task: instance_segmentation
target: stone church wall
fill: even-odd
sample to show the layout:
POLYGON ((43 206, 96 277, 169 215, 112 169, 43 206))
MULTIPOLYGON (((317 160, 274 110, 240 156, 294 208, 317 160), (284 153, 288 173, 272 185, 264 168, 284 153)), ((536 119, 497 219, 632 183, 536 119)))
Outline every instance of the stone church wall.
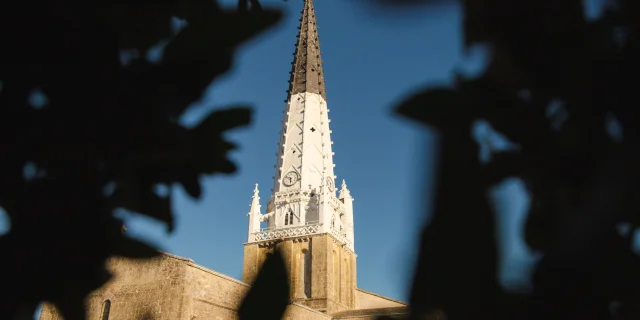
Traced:
POLYGON ((195 264, 191 263, 187 265, 186 276, 187 290, 186 294, 189 298, 189 315, 188 319, 226 320, 237 319, 236 313, 241 302, 248 290, 249 286, 237 280, 195 264))
POLYGON ((192 260, 163 253, 159 258, 148 261, 138 261, 120 258, 112 259, 109 263, 109 267, 115 276, 113 281, 94 293, 88 301, 89 320, 101 319, 105 301, 109 300, 111 305, 109 313, 111 319, 142 319, 146 316, 153 318, 165 318, 180 319, 184 306, 183 294, 185 287, 185 264, 192 260))
MULTIPOLYGON (((399 320, 406 319, 408 314, 408 307, 396 307, 394 308, 382 308, 374 309, 352 310, 340 313, 333 316, 332 320, 376 320, 383 316, 387 319, 395 319, 399 320)), ((438 320, 442 318, 426 318, 426 320, 438 320)))
MULTIPOLYGON (((115 277, 103 287, 90 295, 87 300, 88 320, 102 320, 105 305, 109 305, 109 319, 136 320, 196 320, 200 319, 223 320, 237 320, 237 309, 250 287, 245 283, 195 264, 192 260, 164 253, 159 258, 148 260, 135 260, 120 258, 111 259, 107 264, 115 277)), ((315 302, 315 299, 302 299, 288 306, 283 320, 316 320, 343 319, 374 320, 375 316, 383 314, 394 317, 406 313, 406 304, 356 288, 353 295, 357 302, 358 310, 342 307, 344 311, 331 312, 336 309, 331 298, 325 300, 327 304, 321 305, 315 310, 305 304, 315 302)), ((331 263, 319 264, 317 260, 328 262, 330 243, 328 237, 319 237, 314 244, 324 250, 314 250, 319 257, 312 266, 315 272, 319 272, 317 278, 312 280, 320 287, 312 288, 321 293, 337 289, 333 284, 335 280, 331 278, 335 271, 342 270, 331 263)), ((284 248, 289 248, 289 252, 285 252, 285 260, 290 267, 289 272, 301 273, 301 268, 293 262, 300 259, 292 259, 293 255, 303 249, 310 249, 309 242, 285 243, 284 248)), ((62 320, 54 308, 47 304, 41 312, 40 320, 62 320)), ((295 290, 298 277, 292 275, 295 290)))
MULTIPOLYGON (((146 318, 157 319, 181 319, 184 307, 185 267, 191 260, 167 254, 163 254, 158 258, 150 260, 133 260, 121 258, 114 258, 108 261, 108 267, 114 275, 113 279, 104 286, 93 293, 87 298, 87 320, 101 320, 106 304, 108 304, 109 319, 122 319, 141 320, 146 318)), ((61 319, 53 307, 49 304, 45 304, 39 320, 56 320, 61 319)))
POLYGON ((329 320, 333 318, 328 315, 299 304, 294 303, 288 306, 282 320, 329 320))
POLYGON ((357 305, 357 309, 368 309, 387 308, 402 307, 406 307, 407 305, 401 302, 382 296, 363 290, 358 288, 356 289, 357 305))

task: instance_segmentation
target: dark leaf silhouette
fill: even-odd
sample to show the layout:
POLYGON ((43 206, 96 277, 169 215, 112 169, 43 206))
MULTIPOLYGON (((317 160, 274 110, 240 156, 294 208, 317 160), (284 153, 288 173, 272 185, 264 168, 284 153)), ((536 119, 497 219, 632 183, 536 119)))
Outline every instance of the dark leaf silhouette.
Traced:
POLYGON ((75 4, 66 1, 32 4, 0 5, 0 42, 5 50, 0 51, 0 138, 3 151, 0 157, 0 204, 10 219, 11 230, 0 238, 0 251, 5 259, 0 270, 6 277, 1 290, 7 298, 0 301, 0 319, 11 319, 43 301, 53 302, 66 320, 85 319, 83 302, 86 295, 103 285, 111 276, 105 268, 106 261, 113 256, 146 259, 159 255, 155 248, 123 234, 123 222, 113 216, 115 209, 125 209, 163 221, 170 232, 174 229, 171 196, 156 193, 158 185, 171 187, 179 183, 193 198, 201 197, 200 176, 233 173, 236 169, 227 154, 236 147, 222 137, 228 130, 250 124, 251 114, 247 107, 211 112, 200 124, 190 129, 182 125, 179 120, 188 108, 200 99, 206 88, 233 66, 233 57, 238 46, 274 25, 280 18, 280 12, 263 8, 254 0, 251 11, 224 10, 214 1, 193 0, 161 2, 117 1, 75 4), (180 20, 182 27, 179 31, 171 25, 180 20), (159 52, 154 59, 150 51, 159 52))
MULTIPOLYGON (((453 86, 445 88, 428 88, 403 100, 395 110, 401 114, 436 129, 440 139, 441 157, 437 176, 435 205, 430 221, 423 231, 411 297, 412 318, 422 318, 432 310, 443 309, 448 319, 471 319, 479 315, 499 319, 631 319, 640 316, 636 301, 640 296, 640 281, 633 269, 639 258, 633 251, 633 238, 637 228, 637 200, 639 189, 637 131, 640 115, 634 106, 637 99, 630 79, 640 68, 637 57, 639 45, 637 18, 640 6, 632 1, 602 1, 604 10, 598 17, 586 19, 583 0, 545 1, 466 0, 460 2, 464 13, 463 34, 466 46, 484 45, 490 48, 491 56, 485 73, 473 79, 458 78, 453 86), (499 286, 494 213, 485 196, 490 188, 508 177, 520 178, 525 185, 531 202, 523 228, 523 236, 530 249, 542 255, 531 278, 533 287, 529 290, 516 290, 499 286), (477 156, 477 144, 470 135, 471 124, 481 118, 518 147, 501 151, 490 144, 491 161, 481 165, 477 156), (607 126, 614 122, 619 126, 618 138, 607 126), (622 235, 620 226, 630 229, 622 235)), ((444 1, 376 1, 385 5, 436 4, 444 1)))
POLYGON ((64 298, 59 300, 60 301, 55 301, 59 311, 64 316, 65 320, 82 320, 86 319, 86 315, 85 302, 82 294, 75 293, 71 293, 70 296, 64 298))
POLYGON ((473 120, 470 114, 471 101, 467 98, 450 89, 436 89, 424 92, 411 97, 403 102, 398 108, 398 112, 403 115, 415 120, 432 125, 442 130, 445 130, 460 123, 468 122, 473 120), (470 117, 467 119, 460 119, 457 115, 459 114, 470 117), (430 106, 430 108, 416 108, 416 106, 430 106), (457 109, 457 113, 449 112, 453 109, 457 109))
POLYGON ((141 241, 124 236, 116 240, 115 244, 116 248, 114 248, 113 254, 119 256, 130 258, 145 259, 153 258, 158 256, 158 252, 155 248, 148 244, 141 242, 141 241))
POLYGON ((239 308, 238 315, 240 320, 250 320, 257 319, 274 320, 281 319, 285 312, 286 308, 289 303, 289 280, 285 263, 279 250, 275 249, 273 253, 268 255, 259 273, 239 308))

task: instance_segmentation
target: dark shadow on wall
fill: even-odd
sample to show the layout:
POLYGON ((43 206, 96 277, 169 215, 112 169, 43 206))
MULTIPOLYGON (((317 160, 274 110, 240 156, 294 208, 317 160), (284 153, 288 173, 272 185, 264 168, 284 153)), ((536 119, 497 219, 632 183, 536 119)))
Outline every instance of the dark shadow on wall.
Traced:
MULTIPOLYGON (((152 314, 150 313, 146 313, 138 320, 154 320, 154 318, 152 314)), ((191 318, 194 319, 195 319, 195 315, 194 317, 191 318)))

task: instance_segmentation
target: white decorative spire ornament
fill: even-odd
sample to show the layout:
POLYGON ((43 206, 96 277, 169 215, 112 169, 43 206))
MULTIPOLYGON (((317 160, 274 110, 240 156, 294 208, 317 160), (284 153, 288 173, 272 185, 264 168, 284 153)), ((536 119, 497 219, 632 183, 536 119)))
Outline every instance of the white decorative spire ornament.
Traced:
POLYGON ((248 212, 249 220, 249 237, 248 241, 251 242, 252 240, 252 234, 257 233, 255 232, 260 232, 260 226, 261 216, 260 212, 261 206, 259 200, 260 200, 258 188, 258 184, 256 183, 253 193, 252 200, 250 207, 249 214, 248 212))

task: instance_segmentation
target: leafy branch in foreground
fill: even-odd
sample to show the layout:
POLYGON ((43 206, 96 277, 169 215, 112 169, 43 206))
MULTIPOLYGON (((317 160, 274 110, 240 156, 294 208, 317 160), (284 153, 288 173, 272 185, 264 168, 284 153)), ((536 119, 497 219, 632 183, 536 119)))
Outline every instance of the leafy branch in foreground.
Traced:
POLYGON ((173 186, 179 183, 194 199, 201 196, 200 176, 204 174, 231 173, 237 170, 226 154, 236 147, 222 138, 225 131, 250 123, 250 110, 243 106, 209 113, 201 123, 191 129, 180 125, 179 119, 212 82, 231 68, 235 50, 239 45, 274 25, 282 16, 279 12, 262 9, 255 0, 252 6, 241 6, 239 11, 222 10, 215 1, 192 0, 163 2, 119 1, 80 3, 68 1, 2 4, 0 9, 0 138, 3 149, 0 158, 0 205, 10 218, 11 230, 0 238, 3 262, 0 266, 3 282, 0 290, 5 298, 0 303, 0 318, 9 319, 33 312, 40 301, 52 301, 67 320, 85 320, 84 297, 110 279, 104 263, 111 255, 145 259, 158 255, 156 249, 122 233, 122 222, 113 216, 114 210, 122 208, 160 220, 173 230, 171 196, 156 194, 157 185, 173 186), (161 59, 146 58, 146 53, 163 45, 161 59), (176 33, 171 21, 181 21, 186 26, 176 33), (129 52, 133 59, 124 59, 123 52, 129 52))
MULTIPOLYGON (((436 129, 440 137, 440 161, 433 214, 421 237, 419 257, 411 297, 412 317, 417 318, 436 309, 444 310, 448 319, 471 319, 480 315, 496 319, 631 319, 640 316, 637 302, 640 297, 640 260, 632 246, 639 220, 638 213, 639 170, 637 97, 634 80, 640 68, 640 4, 631 0, 604 1, 604 10, 596 19, 586 19, 584 0, 531 0, 514 2, 506 0, 462 0, 463 35, 466 46, 483 45, 490 48, 491 56, 486 72, 475 79, 459 79, 453 86, 426 89, 404 100, 397 109, 399 113, 436 129), (488 190, 508 178, 520 178, 524 183, 531 200, 522 236, 530 249, 542 255, 531 278, 533 287, 529 292, 515 292, 501 286, 499 277, 495 212, 487 199, 488 190), (477 119, 487 121, 498 132, 518 146, 509 150, 492 150, 491 162, 482 165, 478 158, 478 145, 470 135, 470 128, 477 119), (617 134, 610 129, 615 124, 619 129, 617 134)), ((403 2, 442 3, 447 1, 424 0, 403 2)), ((378 4, 391 5, 390 1, 376 0, 378 4)))

